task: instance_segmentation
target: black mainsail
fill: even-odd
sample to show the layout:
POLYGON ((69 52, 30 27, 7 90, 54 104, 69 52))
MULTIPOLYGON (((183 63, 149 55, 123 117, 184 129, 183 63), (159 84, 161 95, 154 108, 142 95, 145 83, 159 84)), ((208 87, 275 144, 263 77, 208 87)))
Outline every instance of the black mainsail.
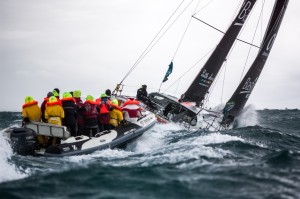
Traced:
POLYGON ((257 0, 245 0, 238 14, 215 49, 206 63, 195 78, 191 85, 187 90, 181 97, 181 101, 185 101, 196 102, 196 105, 199 105, 201 103, 213 82, 227 56, 235 41, 250 12, 257 0))
POLYGON ((232 96, 226 104, 225 108, 223 110, 224 117, 222 122, 225 126, 233 122, 234 118, 238 116, 241 112, 245 105, 259 77, 265 64, 276 37, 279 29, 288 4, 289 0, 276 0, 268 26, 262 44, 262 46, 256 58, 245 76, 232 96))

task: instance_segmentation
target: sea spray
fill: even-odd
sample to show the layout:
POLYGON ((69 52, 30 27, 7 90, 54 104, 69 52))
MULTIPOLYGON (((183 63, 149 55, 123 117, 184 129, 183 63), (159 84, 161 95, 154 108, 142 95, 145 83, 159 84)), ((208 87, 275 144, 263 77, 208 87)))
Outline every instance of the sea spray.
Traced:
POLYGON ((168 137, 172 132, 181 130, 185 129, 183 127, 176 124, 170 123, 166 124, 156 124, 154 128, 151 129, 147 132, 141 137, 139 138, 138 142, 134 142, 128 145, 127 150, 136 151, 134 152, 141 153, 149 151, 152 151, 161 147, 162 146, 164 146, 166 141, 165 137, 168 137))
POLYGON ((0 173, 0 183, 3 182, 23 178, 27 176, 27 174, 23 173, 14 165, 10 162, 10 160, 13 155, 12 149, 7 139, 4 135, 4 130, 3 130, 1 131, 0 132, 0 168, 1 166, 0 173))
MULTIPOLYGON (((231 198, 235 199, 246 198, 299 198, 300 143, 299 122, 300 110, 257 110, 259 125, 243 127, 217 132, 204 131, 200 130, 192 131, 173 124, 161 125, 156 125, 140 137, 121 149, 107 149, 86 155, 58 158, 23 156, 1 153, 1 158, 6 155, 5 162, 0 164, 7 173, 21 171, 25 169, 29 171, 25 179, 11 181, 19 177, 7 179, 5 183, 0 183, 0 198, 136 198, 140 199, 147 198, 164 198, 168 199, 191 198, 231 198), (143 142, 146 146, 139 145, 138 142, 143 142), (8 171, 5 166, 9 167, 13 171, 8 171)), ((6 128, 15 122, 14 117, 7 117, 7 123, 1 128, 6 128)))
POLYGON ((254 105, 249 105, 245 107, 241 115, 237 118, 236 123, 237 127, 241 127, 252 126, 258 125, 258 119, 257 112, 254 105))

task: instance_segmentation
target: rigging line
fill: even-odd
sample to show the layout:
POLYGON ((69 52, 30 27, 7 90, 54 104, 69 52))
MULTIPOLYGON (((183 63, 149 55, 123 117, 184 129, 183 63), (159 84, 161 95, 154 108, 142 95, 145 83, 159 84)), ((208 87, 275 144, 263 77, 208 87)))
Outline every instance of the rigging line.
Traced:
MULTIPOLYGON (((211 95, 212 94, 215 87, 215 85, 216 85, 221 73, 222 73, 224 64, 223 64, 221 68, 221 71, 217 74, 216 78, 213 82, 213 84, 206 95, 205 94, 205 99, 203 101, 203 106, 205 106, 208 102, 211 95)), ((227 56, 226 57, 225 61, 223 61, 227 63, 227 61, 231 54, 233 50, 234 49, 237 42, 234 42, 234 43, 227 56)), ((236 13, 237 12, 238 14, 238 7, 240 7, 242 2, 241 0, 239 4, 237 7, 236 13)), ((247 25, 248 20, 247 20, 242 28, 242 30, 244 30, 246 23, 247 25)), ((239 36, 241 33, 240 31, 239 36)), ((251 16, 251 13, 250 14, 251 16)))
MULTIPOLYGON (((208 26, 218 31, 219 32, 223 33, 224 35, 225 33, 225 32, 209 24, 198 18, 193 15, 192 17, 208 26)), ((251 46, 253 46, 260 49, 260 47, 258 46, 243 40, 237 38, 235 39, 241 42, 245 43, 251 46)))
MULTIPOLYGON (((219 72, 217 75, 216 80, 213 81, 213 84, 209 90, 209 91, 204 100, 206 101, 204 102, 202 103, 205 104, 206 104, 210 97, 212 92, 213 92, 215 86, 217 81, 218 81, 219 77, 221 73, 219 72)), ((227 60, 230 56, 234 48, 235 48, 236 43, 235 41, 227 56, 225 61, 227 62, 227 60)), ((242 28, 241 33, 240 31, 239 36, 244 29, 249 20, 246 20, 244 26, 242 28)), ((253 12, 250 12, 250 16, 252 13, 253 12)), ((221 70, 223 70, 223 65, 222 68, 221 70)))
POLYGON ((145 53, 155 40, 164 28, 169 22, 174 15, 181 6, 185 0, 183 0, 179 5, 168 19, 163 26, 152 40, 150 43, 143 52, 134 64, 129 71, 125 76, 120 83, 121 85, 122 83, 128 76, 137 65, 143 57, 143 56, 145 53))
POLYGON ((199 11, 195 12, 194 16, 195 15, 196 15, 205 8, 211 3, 215 0, 211 0, 211 1, 204 5, 199 11))
POLYGON ((177 86, 175 90, 175 95, 177 93, 180 81, 180 79, 177 84, 177 86))
POLYGON ((260 43, 262 46, 263 36, 263 21, 264 15, 263 17, 264 12, 263 8, 264 9, 265 0, 263 0, 262 7, 263 7, 262 10, 261 24, 261 34, 260 43))
MULTIPOLYGON (((192 0, 190 2, 183 10, 176 18, 169 26, 161 35, 150 48, 146 53, 145 52, 143 56, 142 54, 142 56, 138 61, 136 64, 136 65, 140 63, 143 58, 147 55, 158 42, 165 34, 172 26, 178 19, 186 10, 191 4, 194 1, 192 0)), ((162 82, 159 88, 159 93, 160 91, 160 89, 162 85, 162 82)))
POLYGON ((180 47, 184 37, 185 36, 188 29, 190 25, 192 18, 192 17, 197 9, 198 6, 200 2, 200 0, 199 0, 193 13, 193 14, 190 19, 184 32, 179 43, 172 59, 172 61, 173 61, 179 49, 179 47, 180 47))
POLYGON ((227 62, 227 60, 224 66, 224 74, 222 86, 221 97, 221 103, 219 104, 222 104, 223 100, 223 94, 225 82, 226 76, 227 62))
MULTIPOLYGON (((171 27, 177 20, 185 11, 189 6, 192 2, 193 0, 184 8, 184 9, 177 17, 172 23, 161 35, 154 43, 147 52, 142 55, 140 59, 136 62, 135 66, 135 68, 137 64, 138 65, 142 60, 152 49, 164 35, 171 27)), ((133 69, 130 71, 131 72, 133 69)), ((129 74, 126 76, 127 77, 129 74)))
MULTIPOLYGON (((256 25, 255 31, 252 39, 252 44, 254 40, 257 32, 258 27, 260 23, 259 22, 261 19, 263 11, 264 5, 264 1, 263 4, 260 14, 258 22, 256 25)), ((241 77, 240 76, 240 81, 241 83, 245 70, 250 54, 252 48, 251 47, 250 45, 248 52, 248 53, 244 66, 241 77)))
POLYGON ((192 69, 196 66, 197 66, 197 64, 201 61, 213 51, 216 47, 213 48, 209 51, 193 65, 181 76, 175 81, 174 80, 174 84, 173 82, 167 89, 166 88, 164 92, 165 92, 171 88, 177 81, 181 81, 179 80, 184 76, 192 69))
MULTIPOLYGON (((221 73, 223 72, 221 71, 218 73, 217 74, 217 75, 214 81, 213 82, 213 83, 210 89, 209 89, 207 94, 206 95, 204 100, 203 101, 203 105, 206 105, 209 100, 210 97, 217 83, 221 73)), ((226 65, 227 61, 227 56, 224 62, 225 62, 226 65)), ((222 71, 224 67, 223 68, 223 65, 221 69, 222 71)), ((224 66, 224 63, 223 64, 224 66)))
POLYGON ((194 0, 191 0, 191 1, 184 9, 176 18, 169 26, 161 35, 151 47, 148 51, 143 57, 144 58, 152 49, 157 43, 164 35, 171 27, 178 19, 186 10, 191 4, 193 1, 194 0))
MULTIPOLYGON (((208 102, 211 95, 211 93, 213 93, 214 88, 217 83, 218 80, 221 73, 222 73, 224 64, 223 64, 221 68, 221 71, 217 74, 216 78, 213 82, 213 84, 206 95, 204 100, 203 103, 205 106, 207 102, 208 102)), ((234 43, 227 56, 226 57, 225 61, 223 62, 226 62, 227 65, 227 61, 231 54, 233 50, 234 49, 237 42, 234 42, 234 43)), ((238 9, 241 5, 242 1, 241 0, 237 7, 236 11, 238 14, 238 9)), ((242 28, 243 31, 246 24, 248 21, 248 19, 245 23, 245 24, 242 28)), ((233 20, 232 18, 231 22, 233 20)), ((241 34, 240 32, 239 35, 241 34)))

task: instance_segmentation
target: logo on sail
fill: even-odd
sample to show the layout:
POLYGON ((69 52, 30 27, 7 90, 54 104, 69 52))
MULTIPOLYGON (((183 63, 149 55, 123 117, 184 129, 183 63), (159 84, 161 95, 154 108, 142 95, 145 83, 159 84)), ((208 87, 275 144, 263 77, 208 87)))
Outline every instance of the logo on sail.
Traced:
POLYGON ((211 74, 210 75, 208 71, 207 73, 205 68, 200 76, 201 78, 199 84, 206 87, 210 87, 209 86, 214 80, 213 73, 211 74))
POLYGON ((227 102, 223 110, 223 114, 226 115, 234 108, 235 104, 235 102, 233 101, 229 101, 231 102, 227 102))
POLYGON ((276 32, 271 38, 268 43, 266 49, 263 53, 262 55, 264 56, 268 56, 269 54, 269 52, 272 47, 274 42, 277 35, 276 32))
POLYGON ((245 96, 247 97, 245 98, 247 98, 251 95, 250 94, 254 87, 258 79, 258 77, 253 81, 252 82, 250 77, 249 77, 242 88, 242 91, 238 94, 249 94, 245 96))
POLYGON ((251 8, 250 10, 252 4, 250 3, 252 2, 248 1, 244 4, 243 8, 238 16, 238 19, 243 21, 241 22, 243 23, 239 22, 235 22, 234 26, 235 25, 242 26, 248 16, 248 15, 251 10, 251 8))

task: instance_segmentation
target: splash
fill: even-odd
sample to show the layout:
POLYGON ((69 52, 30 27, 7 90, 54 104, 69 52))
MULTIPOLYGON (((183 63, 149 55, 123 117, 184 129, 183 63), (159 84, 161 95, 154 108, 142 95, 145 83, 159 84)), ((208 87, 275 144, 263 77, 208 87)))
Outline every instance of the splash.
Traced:
POLYGON ((213 133, 212 133, 202 136, 199 137, 192 142, 192 144, 199 145, 217 144, 224 143, 232 141, 245 141, 241 138, 236 136, 226 135, 228 134, 222 134, 219 132, 215 132, 213 133))
POLYGON ((155 150, 166 144, 166 137, 169 137, 172 132, 177 131, 179 131, 185 129, 181 126, 173 123, 170 123, 166 124, 157 124, 151 129, 144 133, 143 136, 138 139, 138 142, 133 142, 132 144, 128 145, 127 150, 131 150, 137 153, 143 153, 155 150))
POLYGON ((125 148, 119 149, 107 149, 95 152, 91 154, 87 155, 73 156, 68 158, 68 161, 76 163, 81 166, 87 166, 95 161, 100 161, 102 165, 125 166, 135 165, 142 164, 149 162, 149 161, 157 158, 162 159, 162 157, 157 157, 155 154, 160 151, 168 145, 168 139, 173 136, 171 135, 175 132, 183 130, 184 128, 176 124, 171 123, 167 124, 157 124, 151 129, 147 131, 140 137, 136 140, 132 142, 127 144, 125 148), (142 155, 143 157, 139 156, 142 155))
POLYGON ((236 121, 237 127, 241 127, 252 126, 258 125, 258 118, 257 113, 254 106, 253 105, 249 105, 245 107, 242 113, 237 119, 236 121))
POLYGON ((14 180, 26 177, 27 175, 23 173, 20 172, 16 166, 11 163, 10 164, 10 160, 13 155, 13 153, 9 143, 6 137, 4 137, 4 130, 0 131, 0 165, 1 169, 0 170, 0 183, 2 182, 14 180))

